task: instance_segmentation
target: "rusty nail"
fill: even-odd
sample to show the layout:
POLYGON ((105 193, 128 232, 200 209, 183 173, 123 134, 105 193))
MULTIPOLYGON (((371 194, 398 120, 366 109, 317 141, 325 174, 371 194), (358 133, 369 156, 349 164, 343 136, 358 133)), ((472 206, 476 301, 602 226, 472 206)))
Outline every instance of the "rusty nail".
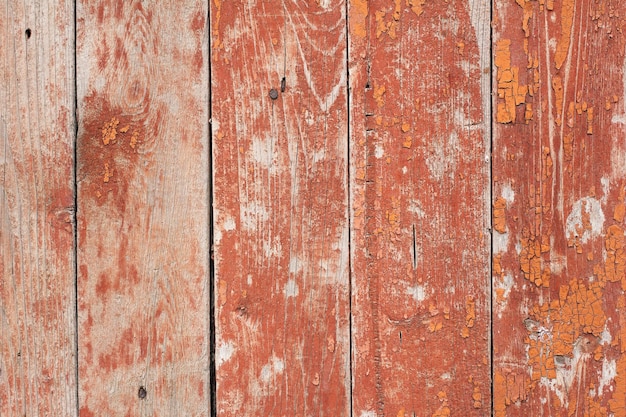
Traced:
POLYGON ((140 386, 138 392, 138 397, 141 399, 145 399, 147 395, 147 392, 144 386, 140 386))
POLYGON ((278 97, 278 92, 277 90, 272 88, 269 92, 269 95, 272 100, 276 100, 278 97))

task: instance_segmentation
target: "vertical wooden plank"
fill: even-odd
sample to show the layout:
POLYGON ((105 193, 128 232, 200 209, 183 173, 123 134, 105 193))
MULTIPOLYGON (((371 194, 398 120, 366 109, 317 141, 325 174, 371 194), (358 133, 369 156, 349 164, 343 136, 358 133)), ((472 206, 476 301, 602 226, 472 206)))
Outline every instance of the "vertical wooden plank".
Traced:
POLYGON ((494 277, 494 411, 496 416, 512 415, 589 416, 626 416, 626 317, 624 239, 624 201, 626 181, 625 106, 626 91, 624 74, 626 38, 623 32, 626 6, 623 2, 601 0, 517 1, 495 2, 494 69, 497 92, 494 115, 494 277))
POLYGON ((299 415, 349 416, 349 312, 347 180, 347 117, 345 3, 341 1, 211 1, 212 31, 212 101, 215 227, 217 415, 226 416, 252 415, 265 416, 299 415))
POLYGON ((489 290, 490 228, 489 189, 489 3, 485 1, 455 1, 451 2, 351 0, 349 14, 351 110, 351 176, 353 228, 352 298, 354 383, 353 393, 354 416, 433 416, 490 414, 490 305, 489 290))
POLYGON ((179 2, 111 1, 103 0, 78 2, 78 95, 79 117, 78 150, 78 216, 80 403, 82 416, 118 415, 131 416, 208 416, 210 399, 208 380, 209 353, 208 202, 208 55, 207 3, 186 1, 179 2))
POLYGON ((0 416, 23 416, 76 415, 75 318, 73 213, 74 209, 73 175, 74 157, 74 6, 72 1, 5 1, 0 8, 0 167, 0 416))

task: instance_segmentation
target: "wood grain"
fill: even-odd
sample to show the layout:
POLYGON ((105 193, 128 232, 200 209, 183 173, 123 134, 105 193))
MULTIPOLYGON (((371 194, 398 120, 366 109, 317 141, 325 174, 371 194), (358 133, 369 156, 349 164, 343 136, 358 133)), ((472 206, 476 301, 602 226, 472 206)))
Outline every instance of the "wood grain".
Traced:
POLYGON ((76 387, 73 205, 74 78, 73 1, 6 1, 0 7, 0 120, 0 416, 73 416, 77 414, 76 387))
POLYGON ((497 93, 494 116, 494 250, 494 412, 496 416, 585 416, 626 416, 626 318, 624 238, 624 200, 626 181, 625 113, 626 81, 624 72, 626 39, 623 32, 626 4, 613 1, 544 1, 494 2, 494 82, 497 93))
POLYGON ((78 1, 77 16, 78 105, 79 117, 78 148, 78 275, 80 412, 82 416, 209 416, 209 383, 209 354, 208 119, 208 53, 207 4, 188 1, 177 2, 109 1, 78 1))
POLYGON ((349 416, 349 314, 346 51, 345 4, 341 1, 211 1, 212 107, 215 251, 217 410, 219 416, 257 416, 349 416), (275 89, 275 100, 270 97, 270 89, 275 89))
POLYGON ((349 14, 350 60, 350 94, 352 223, 353 416, 407 416, 490 415, 490 304, 489 293, 490 226, 489 189, 489 3, 484 1, 451 2, 352 0, 349 14))

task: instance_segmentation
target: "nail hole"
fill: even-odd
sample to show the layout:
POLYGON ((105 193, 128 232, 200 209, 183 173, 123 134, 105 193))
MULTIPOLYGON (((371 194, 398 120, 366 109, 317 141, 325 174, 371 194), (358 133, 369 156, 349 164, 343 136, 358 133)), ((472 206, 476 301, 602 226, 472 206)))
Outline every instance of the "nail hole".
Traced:
POLYGON ((31 36, 31 29, 29 28, 28 27, 25 31, 25 33, 28 40, 31 36))
POLYGON ((276 89, 272 89, 269 91, 269 95, 272 100, 276 100, 278 97, 278 91, 276 89))
POLYGON ((145 399, 147 395, 147 392, 144 386, 140 386, 138 392, 138 397, 141 399, 145 399))

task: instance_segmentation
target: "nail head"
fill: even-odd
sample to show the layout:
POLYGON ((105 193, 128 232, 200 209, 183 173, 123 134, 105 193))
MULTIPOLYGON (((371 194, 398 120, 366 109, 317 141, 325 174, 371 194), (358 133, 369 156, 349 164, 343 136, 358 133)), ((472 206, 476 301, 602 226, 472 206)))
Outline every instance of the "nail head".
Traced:
POLYGON ((272 100, 276 100, 278 97, 278 91, 276 89, 272 89, 269 91, 269 95, 272 100))

